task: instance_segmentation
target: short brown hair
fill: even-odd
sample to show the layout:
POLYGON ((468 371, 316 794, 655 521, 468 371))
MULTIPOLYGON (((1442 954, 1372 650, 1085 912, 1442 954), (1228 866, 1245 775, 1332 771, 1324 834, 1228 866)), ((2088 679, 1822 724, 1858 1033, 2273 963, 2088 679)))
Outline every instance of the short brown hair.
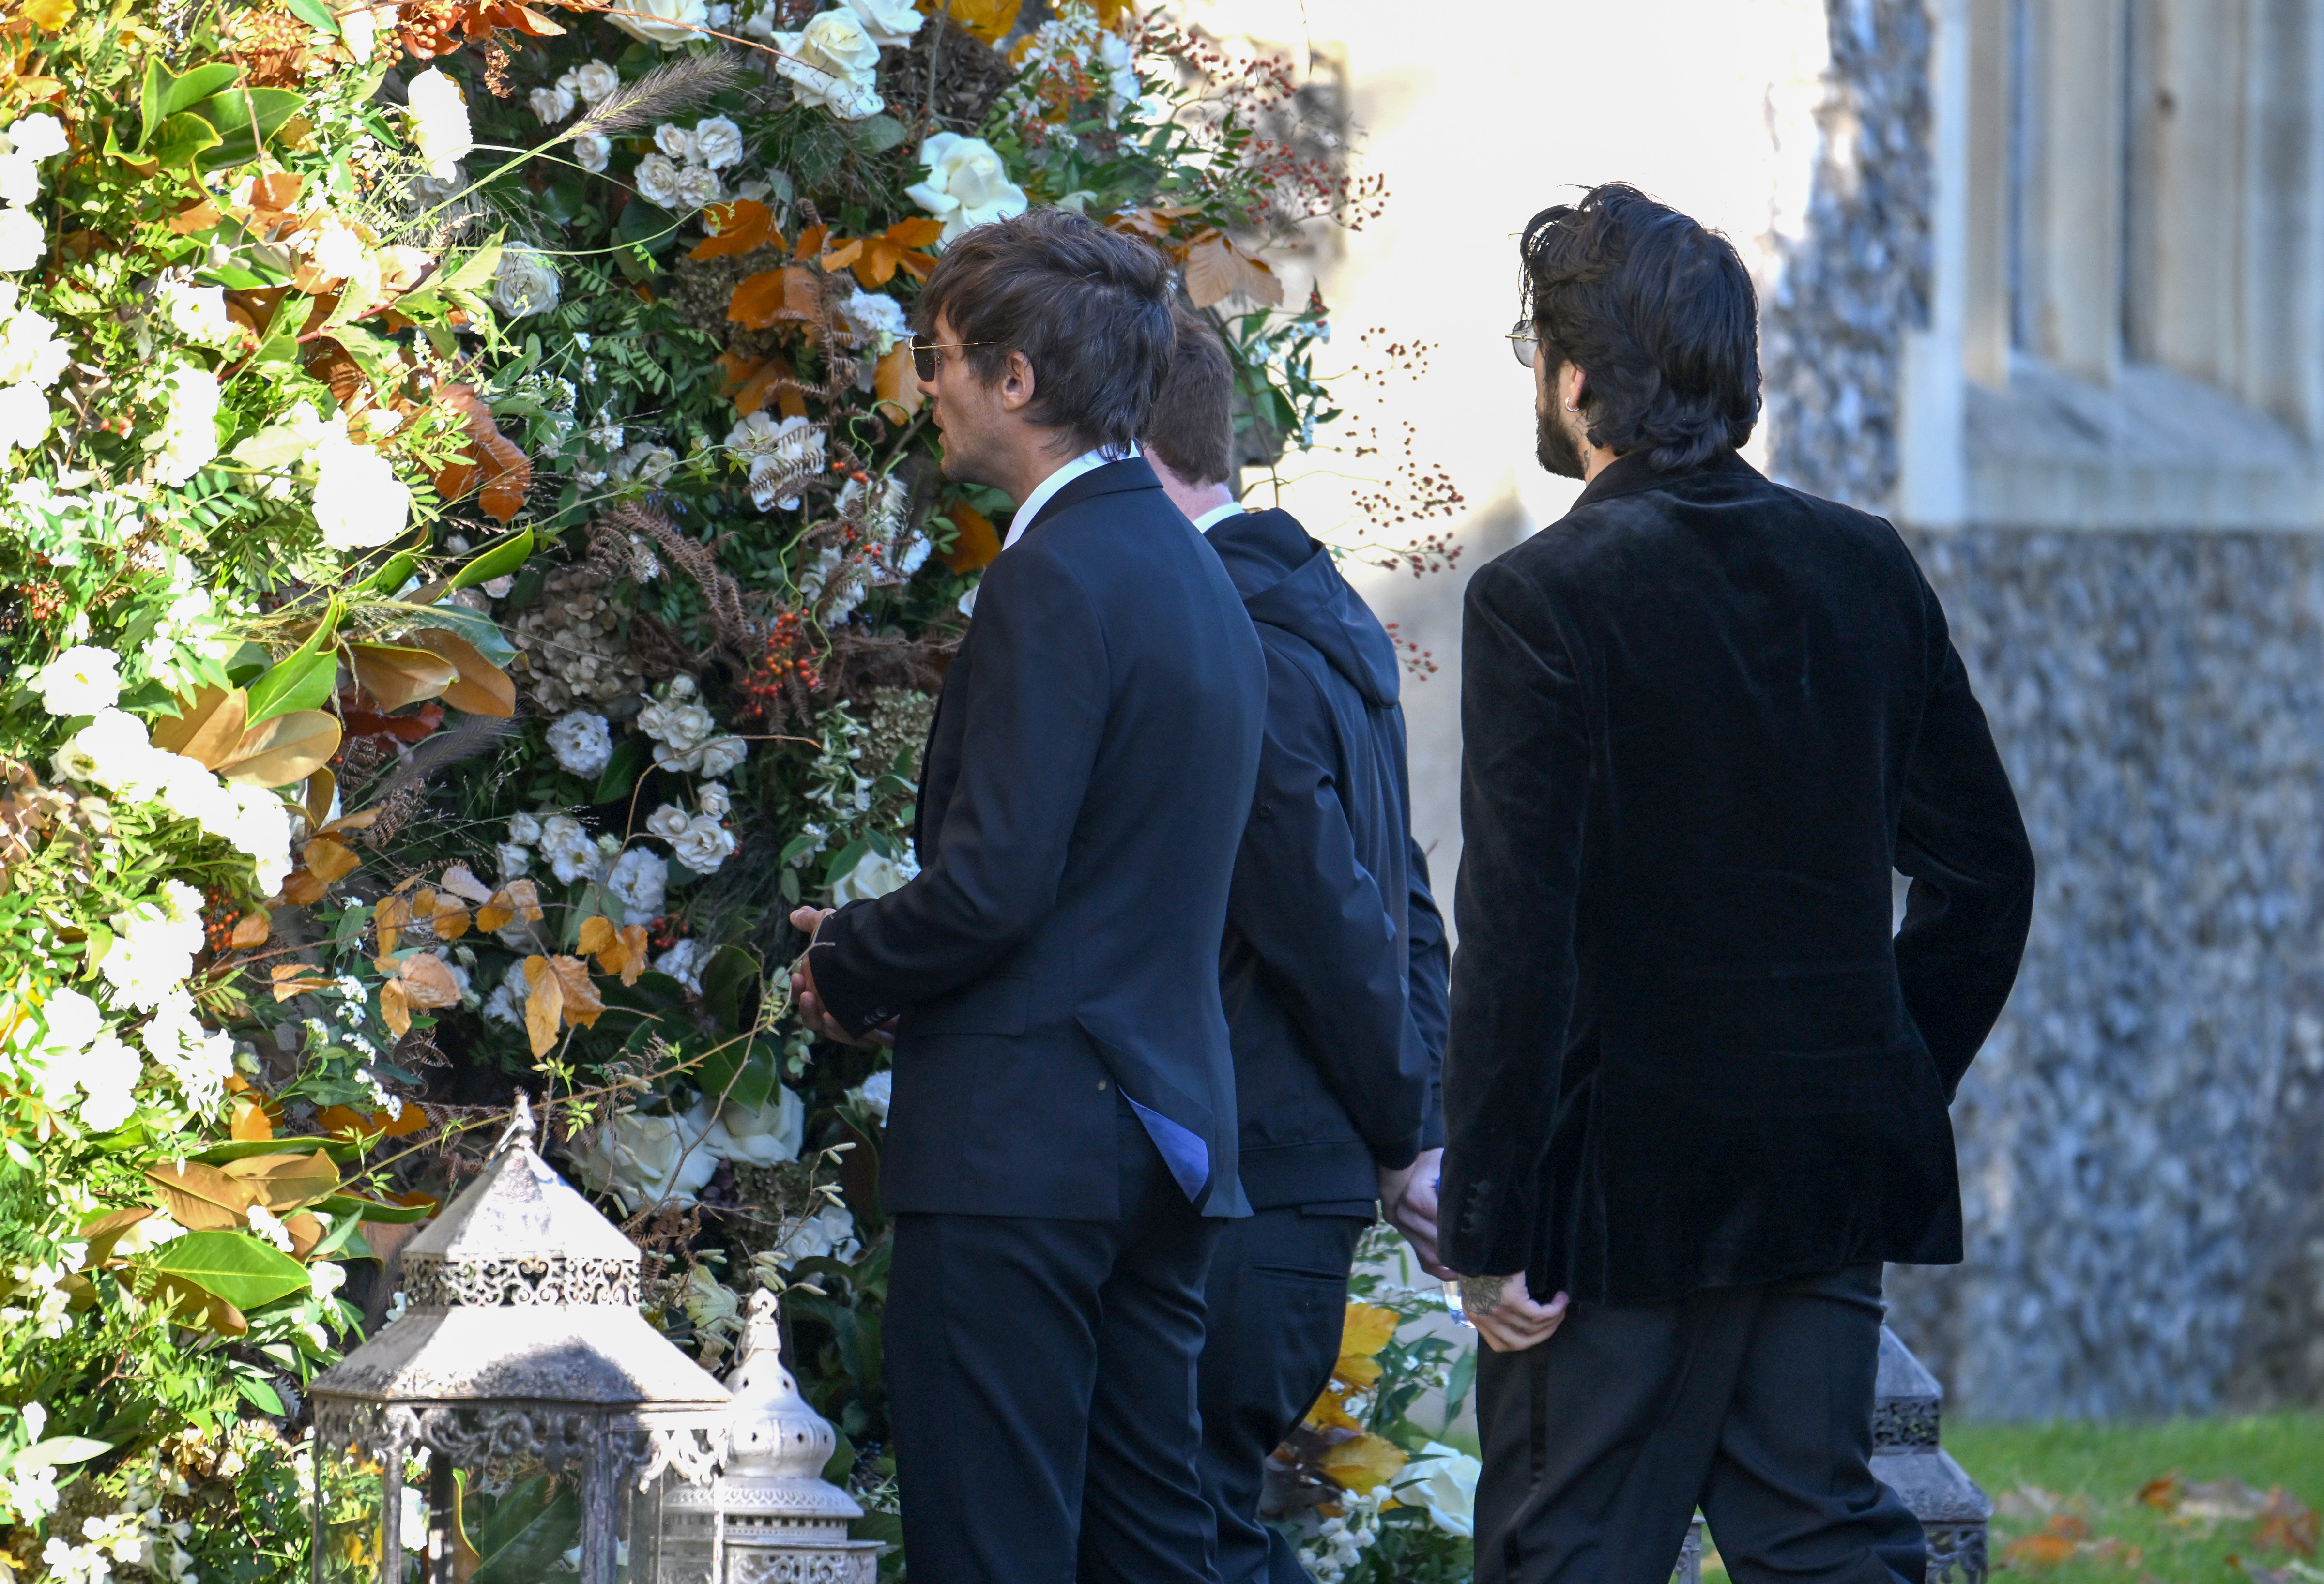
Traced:
POLYGON ((1196 484, 1230 483, 1234 476, 1233 372, 1223 340, 1214 325, 1184 302, 1172 301, 1174 336, 1170 366, 1148 419, 1143 445, 1181 478, 1196 484))
POLYGON ((1035 371, 1036 394, 1028 416, 1038 425, 1066 431, 1084 449, 1103 447, 1125 454, 1136 444, 1169 361, 1171 329, 1167 262, 1155 248, 1066 210, 1039 208, 968 230, 945 250, 916 304, 914 319, 921 332, 933 335, 939 313, 947 320, 981 382, 997 381, 1010 352, 1022 352, 1035 371))

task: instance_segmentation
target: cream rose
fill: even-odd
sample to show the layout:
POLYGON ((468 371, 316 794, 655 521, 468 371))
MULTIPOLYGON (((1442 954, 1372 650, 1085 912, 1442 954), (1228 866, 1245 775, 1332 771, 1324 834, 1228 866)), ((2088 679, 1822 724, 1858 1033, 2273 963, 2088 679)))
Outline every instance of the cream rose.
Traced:
POLYGON ((584 102, 595 106, 620 88, 620 77, 616 69, 605 62, 594 59, 580 67, 574 69, 559 79, 559 87, 569 87, 584 102))
POLYGON ((939 244, 946 244, 975 226, 1023 214, 1029 204, 1023 189, 1010 181, 999 155, 986 142, 947 132, 936 134, 924 143, 918 155, 927 173, 926 180, 906 189, 907 197, 945 223, 939 244))
POLYGON ((315 520, 327 546, 343 550, 374 548, 395 539, 408 528, 411 497, 410 488, 396 475, 391 465, 373 447, 350 442, 342 434, 327 432, 313 451, 318 471, 313 499, 315 520))
POLYGON ((600 134, 589 134, 574 138, 572 145, 576 161, 586 171, 601 174, 608 166, 611 150, 611 139, 600 134))
POLYGON ((683 204, 681 180, 682 168, 667 155, 656 152, 646 155, 636 167, 634 179, 639 193, 649 201, 665 208, 676 209, 683 204))
POLYGON ((571 89, 560 83, 555 86, 532 89, 528 97, 528 106, 544 125, 553 125, 572 115, 576 104, 576 97, 571 89))
POLYGON ((882 106, 874 86, 881 45, 872 38, 855 12, 844 6, 817 14, 798 32, 775 32, 774 44, 782 54, 777 64, 778 72, 794 84, 794 95, 800 104, 826 107, 842 119, 857 120, 876 113, 882 106))
POLYGON ((612 1193, 630 1214, 662 1202, 681 1209, 691 1206, 716 1170, 718 1158, 706 1145, 712 1124, 705 1107, 681 1117, 647 1117, 632 1112, 618 1115, 588 1134, 572 1157, 586 1183, 595 1191, 612 1193))
POLYGON ((910 0, 844 0, 845 6, 854 12, 866 33, 882 46, 907 46, 926 20, 910 0))
POLYGON ((770 1166, 796 1160, 804 1137, 805 1107, 798 1094, 779 1084, 768 1105, 754 1110, 730 1102, 722 1108, 707 1136, 707 1147, 723 1158, 754 1166, 770 1166))
POLYGON ((475 144, 466 103, 458 83, 440 69, 432 68, 410 79, 407 96, 408 128, 420 156, 436 180, 448 182, 456 178, 457 163, 474 150, 475 144))
POLYGON ((494 277, 493 302, 503 313, 513 318, 549 312, 558 306, 560 294, 559 277, 545 254, 524 244, 511 244, 503 249, 494 277))
POLYGON ((740 127, 728 117, 717 116, 702 120, 693 131, 697 158, 711 170, 723 170, 739 161, 745 152, 740 127))
POLYGON ((702 30, 707 26, 708 14, 706 0, 615 0, 614 8, 606 14, 614 24, 639 40, 658 44, 665 50, 674 49, 694 38, 703 36, 702 30))

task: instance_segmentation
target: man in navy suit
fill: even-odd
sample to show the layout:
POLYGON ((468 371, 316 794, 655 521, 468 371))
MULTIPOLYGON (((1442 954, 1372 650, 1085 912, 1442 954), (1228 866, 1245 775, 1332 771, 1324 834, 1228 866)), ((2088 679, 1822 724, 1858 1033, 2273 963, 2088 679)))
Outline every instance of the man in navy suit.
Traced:
POLYGON ((1167 265, 1154 250, 1067 212, 1039 210, 971 231, 948 247, 918 300, 920 374, 934 396, 947 476, 1000 487, 1020 504, 977 593, 973 626, 947 675, 922 767, 916 879, 888 897, 793 916, 813 942, 794 978, 803 1018, 826 1036, 862 1039, 893 1023, 895 1079, 881 1193, 897 1220, 884 1333, 908 1554, 918 1584, 1216 1584, 1212 1516, 1197 1479, 1196 1361, 1204 1342, 1204 1277, 1222 1218, 1248 1213, 1238 1174, 1235 1080, 1216 964, 1237 848, 1251 807, 1267 686, 1260 647, 1230 577, 1139 457, 1137 440, 1170 357, 1167 265))
POLYGON ((1241 1180, 1254 1213, 1228 1226, 1214 1254, 1207 1286, 1209 1330, 1200 1367, 1204 1489, 1217 1514, 1222 1584, 1307 1584, 1294 1551, 1258 1517, 1266 1458, 1305 1415, 1333 1373, 1342 1342, 1347 1283, 1359 1239, 1378 1202, 1433 1266, 1436 1170, 1443 1140, 1436 1085, 1446 1018, 1447 952, 1423 855, 1409 836, 1406 739, 1394 644, 1324 549, 1284 510, 1248 511, 1233 498, 1232 371, 1217 329, 1182 307, 1171 368, 1145 432, 1146 453, 1165 489, 1220 554, 1256 625, 1266 658, 1268 702, 1256 800, 1234 873, 1220 967, 1237 1073, 1241 1180))

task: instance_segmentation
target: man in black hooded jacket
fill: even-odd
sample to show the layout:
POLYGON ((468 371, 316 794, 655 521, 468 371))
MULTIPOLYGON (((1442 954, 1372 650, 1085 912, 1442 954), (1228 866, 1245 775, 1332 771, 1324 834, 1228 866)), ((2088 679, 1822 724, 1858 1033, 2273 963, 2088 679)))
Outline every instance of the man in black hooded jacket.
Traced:
POLYGON ((1442 1141, 1437 1076, 1446 1020, 1447 952, 1423 855, 1409 836, 1406 745, 1394 644, 1323 548, 1283 511, 1247 511, 1232 499, 1231 372, 1217 331, 1181 307, 1170 373, 1149 417, 1143 448, 1164 488, 1218 551, 1259 632, 1268 671, 1267 717, 1258 788, 1234 871, 1222 956, 1222 986, 1236 1071, 1241 1181, 1254 1214, 1228 1223, 1210 1268, 1205 1346, 1199 1365, 1204 1491, 1217 1512, 1222 1584, 1307 1584, 1294 1552, 1257 1518, 1266 1457, 1302 1419, 1328 1380, 1341 1350, 1347 1279, 1359 1238, 1379 1203, 1433 1271, 1435 1178, 1442 1141))

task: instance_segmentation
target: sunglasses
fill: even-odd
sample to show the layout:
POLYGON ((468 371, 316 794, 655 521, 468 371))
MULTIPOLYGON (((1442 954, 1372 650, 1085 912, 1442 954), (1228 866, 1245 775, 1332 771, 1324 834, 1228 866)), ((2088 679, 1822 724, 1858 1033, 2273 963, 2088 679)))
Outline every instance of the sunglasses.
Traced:
POLYGON ((1530 318, 1520 318, 1505 336, 1511 345, 1512 352, 1519 364, 1530 370, 1535 364, 1538 345, 1538 337, 1530 318))
POLYGON ((992 344, 982 343, 935 344, 914 340, 911 345, 911 353, 917 377, 922 382, 932 382, 938 377, 942 352, 992 344))

